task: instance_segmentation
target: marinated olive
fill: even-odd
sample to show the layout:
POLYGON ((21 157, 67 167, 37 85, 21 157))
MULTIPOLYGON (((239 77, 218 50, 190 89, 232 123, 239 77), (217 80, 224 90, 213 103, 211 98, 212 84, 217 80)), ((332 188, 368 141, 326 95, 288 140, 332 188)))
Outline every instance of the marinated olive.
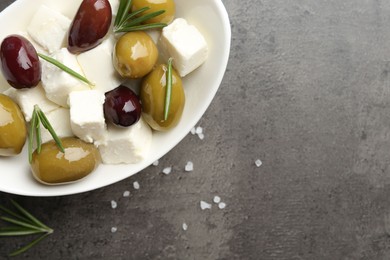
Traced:
POLYGON ((67 137, 62 139, 61 139, 65 152, 66 153, 61 152, 54 141, 50 141, 46 143, 42 144, 41 151, 39 154, 35 150, 32 157, 31 169, 34 177, 40 182, 45 184, 54 185, 63 184, 76 181, 85 177, 95 170, 98 165, 100 164, 101 160, 100 154, 97 148, 92 144, 86 143, 81 140, 74 137, 67 137))
POLYGON ((114 50, 113 59, 113 63, 116 70, 122 77, 133 78, 140 78, 144 76, 150 72, 155 64, 157 60, 158 56, 158 51, 156 46, 151 37, 147 33, 140 31, 135 32, 130 32, 123 35, 119 38, 115 46, 114 50))
POLYGON ((150 9, 142 13, 143 14, 147 14, 161 10, 165 10, 165 12, 153 18, 146 21, 146 23, 169 23, 174 19, 175 11, 175 5, 174 0, 157 0, 159 1, 153 0, 134 0, 133 3, 132 10, 135 11, 144 7, 149 7, 150 9))
POLYGON ((25 120, 23 115, 19 107, 12 99, 5 95, 0 94, 0 156, 11 156, 16 155, 20 153, 24 145, 26 140, 27 132, 25 120))
POLYGON ((111 22, 112 16, 112 12, 110 4, 108 0, 83 0, 75 16, 71 25, 68 37, 68 50, 74 54, 86 51, 95 47, 101 43, 104 37, 107 33, 109 29, 111 22))
POLYGON ((164 120, 164 110, 166 91, 166 77, 167 67, 165 64, 161 64, 154 69, 143 81, 141 86, 140 95, 142 107, 142 114, 147 123, 154 129, 160 131, 165 131, 170 129, 177 125, 181 117, 184 108, 185 100, 185 96, 181 78, 176 71, 172 68, 172 87, 170 108, 167 120, 164 120))
POLYGON ((141 115, 141 105, 138 96, 130 89, 125 86, 121 85, 105 94, 104 113, 106 120, 116 125, 122 126, 126 127, 135 124, 140 119, 141 115))
POLYGON ((39 58, 35 49, 31 43, 25 38, 19 35, 10 35, 3 40, 1 44, 0 55, 1 63, 1 67, 3 74, 5 78, 11 86, 17 89, 26 88, 30 88, 36 86, 40 82, 41 76, 41 68, 39 58))

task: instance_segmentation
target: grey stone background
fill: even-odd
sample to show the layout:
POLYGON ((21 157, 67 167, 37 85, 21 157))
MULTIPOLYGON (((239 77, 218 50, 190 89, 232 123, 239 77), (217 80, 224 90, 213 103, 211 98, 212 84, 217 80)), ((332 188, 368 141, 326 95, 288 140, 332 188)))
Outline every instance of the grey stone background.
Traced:
MULTIPOLYGON (((211 105, 199 123, 204 129, 205 137, 203 141, 190 134, 174 149, 162 159, 157 167, 150 167, 135 176, 105 188, 73 196, 46 198, 32 198, 0 193, 0 203, 8 206, 10 197, 18 201, 55 230, 54 234, 31 250, 16 259, 390 259, 390 25, 390 2, 385 0, 241 0, 224 0, 232 24, 232 47, 228 68, 220 89, 211 105), (210 202, 216 194, 228 205, 222 211, 214 203, 211 210, 202 211, 199 206, 201 199, 210 202), (194 172, 184 173, 184 165, 190 160, 194 162, 194 172), (173 166, 173 172, 167 177, 160 172, 164 166, 173 166), (141 184, 139 191, 132 189, 134 180, 141 184), (110 200, 118 201, 117 209, 111 209, 110 200), (132 193, 128 199, 121 196, 127 189, 132 193), (253 163, 260 158, 264 164, 259 168, 253 163), (184 222, 188 224, 188 231, 181 229, 184 222), (118 228, 117 232, 110 233, 113 226, 118 228)), ((6 254, 26 242, 26 238, 0 238, 0 258, 5 258, 6 254)), ((0 8, 4 8, 13 1, 1 0, 0 8)))

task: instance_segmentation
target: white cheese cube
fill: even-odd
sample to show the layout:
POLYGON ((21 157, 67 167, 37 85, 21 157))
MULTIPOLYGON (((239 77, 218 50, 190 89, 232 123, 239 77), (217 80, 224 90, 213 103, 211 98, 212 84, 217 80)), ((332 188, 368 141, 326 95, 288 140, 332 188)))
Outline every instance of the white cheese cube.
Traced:
POLYGON ((70 93, 69 98, 70 111, 71 125, 72 130, 75 135, 86 142, 91 143, 95 141, 102 142, 105 133, 106 127, 103 109, 103 105, 105 100, 105 95, 99 91, 95 90, 88 90, 84 91, 77 91, 70 93))
POLYGON ((163 28, 160 42, 165 58, 172 57, 173 59, 173 65, 181 77, 183 77, 199 67, 207 59, 208 53, 208 49, 207 44, 203 36, 195 26, 188 24, 186 20, 182 18, 177 18, 169 25, 163 28))
MULTIPOLYGON (((59 137, 66 137, 73 136, 73 133, 70 124, 70 113, 69 109, 63 108, 59 108, 54 110, 50 112, 45 114, 47 118, 54 130, 58 136, 59 137)), ((42 124, 40 124, 42 143, 44 143, 53 139, 51 135, 48 130, 43 127, 42 124)))
POLYGON ((33 88, 16 90, 12 88, 8 91, 8 95, 18 104, 24 116, 26 121, 29 122, 31 118, 36 103, 45 114, 54 110, 58 108, 59 106, 47 99, 44 91, 40 83, 39 85, 33 88))
POLYGON ((31 38, 39 44, 46 50, 51 53, 60 49, 64 44, 65 39, 69 28, 71 23, 71 20, 57 11, 49 8, 43 4, 37 11, 33 17, 28 27, 27 26, 27 31, 31 38))
POLYGON ((120 77, 116 71, 112 63, 112 55, 115 43, 115 39, 114 36, 111 36, 106 39, 98 46, 88 51, 82 53, 77 56, 77 59, 85 74, 87 78, 95 84, 94 89, 99 90, 104 93, 109 91, 119 86, 123 80, 120 77))
MULTIPOLYGON (((48 62, 42 60, 42 74, 41 79, 43 87, 46 93, 47 98, 57 104, 64 107, 68 107, 67 101, 69 93, 76 91, 86 90, 90 89, 88 85, 48 62)), ((52 54, 52 57, 68 67, 82 75, 84 75, 77 61, 76 56, 68 52, 67 48, 63 48, 58 51, 52 54)))
POLYGON ((152 139, 152 131, 148 124, 142 118, 134 125, 124 128, 111 125, 108 125, 108 129, 105 139, 106 143, 98 146, 104 164, 138 163, 147 157, 152 139))

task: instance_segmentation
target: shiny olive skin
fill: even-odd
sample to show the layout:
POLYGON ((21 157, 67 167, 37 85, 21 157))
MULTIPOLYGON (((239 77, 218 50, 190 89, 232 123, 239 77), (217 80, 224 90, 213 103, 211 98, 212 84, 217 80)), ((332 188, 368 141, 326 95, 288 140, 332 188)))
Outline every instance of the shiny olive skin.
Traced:
POLYGON ((144 7, 149 7, 150 9, 142 13, 143 14, 147 14, 161 10, 165 10, 165 12, 151 19, 146 21, 145 23, 166 23, 168 24, 173 21, 175 14, 175 5, 174 0, 133 0, 133 4, 132 9, 134 11, 140 9, 144 7))
POLYGON ((8 36, 2 41, 0 49, 1 69, 4 76, 8 83, 13 87, 17 89, 28 88, 34 87, 41 81, 41 67, 38 55, 34 47, 27 39, 17 34, 8 36))
POLYGON ((164 110, 166 91, 166 79, 167 65, 163 64, 158 66, 143 80, 140 91, 140 95, 142 107, 142 115, 145 120, 154 130, 161 131, 166 131, 176 126, 179 122, 184 108, 185 100, 185 96, 181 78, 176 71, 172 68, 172 87, 170 108, 167 120, 164 120, 164 110))
POLYGON ((123 77, 134 79, 143 77, 151 71, 157 60, 158 56, 158 50, 155 44, 150 36, 146 33, 141 31, 135 32, 129 32, 121 36, 118 40, 115 46, 113 56, 113 64, 117 72, 123 77))
POLYGON ((0 94, 0 156, 13 156, 18 154, 21 152, 26 140, 27 133, 26 124, 24 117, 19 107, 12 99, 5 95, 0 94))
POLYGON ((121 85, 120 86, 106 93, 105 94, 105 102, 103 106, 106 121, 110 122, 116 125, 126 127, 130 126, 136 123, 140 119, 141 115, 141 105, 138 97, 132 90, 125 86, 121 85))
POLYGON ((71 25, 68 37, 68 51, 74 54, 80 53, 91 49, 100 44, 107 33, 110 27, 112 16, 111 6, 108 0, 83 0, 75 16, 71 25))
POLYGON ((67 137, 61 139, 65 152, 64 154, 59 150, 56 144, 53 140, 43 144, 40 154, 35 150, 32 156, 31 169, 35 179, 42 183, 50 185, 55 185, 64 184, 77 181, 85 177, 95 170, 101 161, 100 154, 98 150, 93 144, 87 143, 75 137, 67 137))

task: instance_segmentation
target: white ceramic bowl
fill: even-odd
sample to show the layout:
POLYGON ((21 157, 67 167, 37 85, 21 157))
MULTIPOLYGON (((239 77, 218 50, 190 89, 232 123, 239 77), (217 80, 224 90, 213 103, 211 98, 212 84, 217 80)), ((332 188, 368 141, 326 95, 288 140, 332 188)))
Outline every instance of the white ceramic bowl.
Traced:
MULTIPOLYGON (((164 155, 185 137, 202 116, 211 102, 219 87, 226 69, 230 49, 231 33, 229 18, 221 0, 175 0, 176 6, 176 17, 183 17, 198 28, 205 37, 209 47, 209 57, 203 65, 184 79, 186 102, 182 118, 178 126, 166 133, 160 133, 154 132, 152 145, 148 158, 140 163, 131 165, 102 165, 93 173, 81 181, 75 183, 59 186, 45 186, 34 180, 30 172, 27 156, 26 146, 22 154, 11 158, 0 157, 0 191, 16 194, 31 196, 53 196, 66 195, 84 192, 106 186, 124 179, 142 170, 164 155)), ((19 33, 26 30, 27 25, 40 4, 44 4, 51 8, 58 10, 72 19, 82 0, 18 0, 0 13, 0 24, 4 24, 0 32, 0 41, 10 34, 19 33)), ((0 91, 8 87, 0 75, 0 91)))

